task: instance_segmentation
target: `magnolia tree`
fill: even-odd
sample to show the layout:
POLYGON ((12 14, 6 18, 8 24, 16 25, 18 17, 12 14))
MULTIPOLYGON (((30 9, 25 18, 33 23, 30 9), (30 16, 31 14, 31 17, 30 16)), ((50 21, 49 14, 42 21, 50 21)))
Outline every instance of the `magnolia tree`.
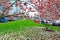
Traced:
POLYGON ((31 14, 34 14, 35 11, 35 14, 37 14, 37 12, 41 18, 44 18, 48 20, 57 20, 60 19, 60 0, 29 0, 24 3, 22 0, 19 0, 14 4, 14 7, 9 7, 10 5, 12 5, 12 2, 9 1, 7 2, 2 3, 3 6, 5 9, 7 9, 4 14, 3 14, 8 15, 8 14, 18 14, 20 10, 21 12, 24 11, 25 12, 25 15, 27 13, 29 14, 30 13, 30 16, 31 14), (33 4, 31 5, 31 4, 33 4), (8 9, 7 8, 8 8, 8 9), (32 12, 32 13, 31 13, 32 12))
POLYGON ((19 14, 19 12, 23 12, 24 11, 24 14, 29 14, 30 17, 34 16, 34 14, 37 14, 38 15, 38 11, 37 9, 33 3, 32 4, 30 0, 26 1, 25 3, 24 1, 21 0, 17 0, 15 3, 11 1, 6 1, 2 3, 2 5, 4 7, 4 9, 6 9, 6 10, 4 10, 4 13, 3 13, 4 15, 13 15, 13 14, 19 14), (13 6, 11 6, 13 4, 13 6), (24 2, 24 3, 23 2, 24 2), (14 4, 13 4, 14 3, 14 4))
POLYGON ((42 18, 46 18, 48 20, 56 20, 60 19, 60 0, 30 0, 30 2, 32 2, 40 13, 40 17, 42 18))
MULTIPOLYGON (((30 2, 34 4, 37 9, 40 13, 39 12, 40 17, 48 20, 59 20, 60 18, 60 0, 30 0, 30 2)), ((46 30, 48 30, 48 26, 50 25, 46 24, 46 30)), ((51 31, 52 31, 52 30, 51 29, 51 31)))

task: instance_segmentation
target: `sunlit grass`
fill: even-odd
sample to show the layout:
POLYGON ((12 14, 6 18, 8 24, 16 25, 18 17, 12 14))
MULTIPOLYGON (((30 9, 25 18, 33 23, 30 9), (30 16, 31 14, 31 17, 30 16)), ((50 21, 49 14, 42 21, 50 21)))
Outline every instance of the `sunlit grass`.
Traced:
MULTIPOLYGON (((19 20, 17 21, 8 22, 4 23, 0 23, 0 32, 11 31, 21 30, 25 30, 30 27, 47 27, 43 24, 39 23, 35 23, 34 21, 30 20, 19 20)), ((60 28, 56 26, 49 26, 49 28, 59 31, 60 31, 60 28)))

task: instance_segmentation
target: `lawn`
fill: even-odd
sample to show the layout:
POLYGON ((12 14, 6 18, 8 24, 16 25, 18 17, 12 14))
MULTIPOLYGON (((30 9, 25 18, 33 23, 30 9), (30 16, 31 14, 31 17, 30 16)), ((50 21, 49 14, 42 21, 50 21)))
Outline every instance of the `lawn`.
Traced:
MULTIPOLYGON (((17 31, 21 30, 25 30, 30 27, 45 27, 45 25, 43 24, 33 22, 35 21, 29 20, 19 20, 17 21, 8 22, 4 23, 0 23, 0 32, 5 32, 10 31, 14 31, 19 30, 17 31)), ((54 30, 60 31, 60 27, 54 26, 50 26, 48 27, 54 30)))

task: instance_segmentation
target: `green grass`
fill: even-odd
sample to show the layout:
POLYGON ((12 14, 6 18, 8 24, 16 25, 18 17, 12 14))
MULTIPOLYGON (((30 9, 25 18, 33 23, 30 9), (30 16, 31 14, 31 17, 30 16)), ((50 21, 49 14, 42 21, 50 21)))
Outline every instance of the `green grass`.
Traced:
MULTIPOLYGON (((45 25, 44 24, 36 23, 31 20, 20 20, 16 21, 8 22, 4 23, 0 23, 0 32, 11 31, 21 30, 25 30, 30 27, 45 27, 45 25)), ((48 27, 54 30, 60 31, 60 28, 55 26, 50 26, 48 27)))

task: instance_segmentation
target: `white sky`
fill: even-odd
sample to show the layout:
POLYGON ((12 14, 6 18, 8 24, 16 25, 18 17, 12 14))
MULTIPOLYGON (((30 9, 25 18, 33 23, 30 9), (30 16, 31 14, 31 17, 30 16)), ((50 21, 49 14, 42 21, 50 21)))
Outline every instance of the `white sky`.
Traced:
MULTIPOLYGON (((39 13, 35 10, 37 9, 35 9, 30 5, 28 5, 28 7, 32 7, 36 12, 29 12, 30 17, 31 16, 35 16, 33 15, 39 13)), ((10 9, 9 14, 13 14, 14 10, 15 12, 19 10, 16 9, 19 9, 15 7, 15 4, 13 7, 13 10, 11 10, 10 9)), ((21 0, 27 2, 29 0, 21 0)), ((10 1, 13 2, 15 1, 10 1)))

